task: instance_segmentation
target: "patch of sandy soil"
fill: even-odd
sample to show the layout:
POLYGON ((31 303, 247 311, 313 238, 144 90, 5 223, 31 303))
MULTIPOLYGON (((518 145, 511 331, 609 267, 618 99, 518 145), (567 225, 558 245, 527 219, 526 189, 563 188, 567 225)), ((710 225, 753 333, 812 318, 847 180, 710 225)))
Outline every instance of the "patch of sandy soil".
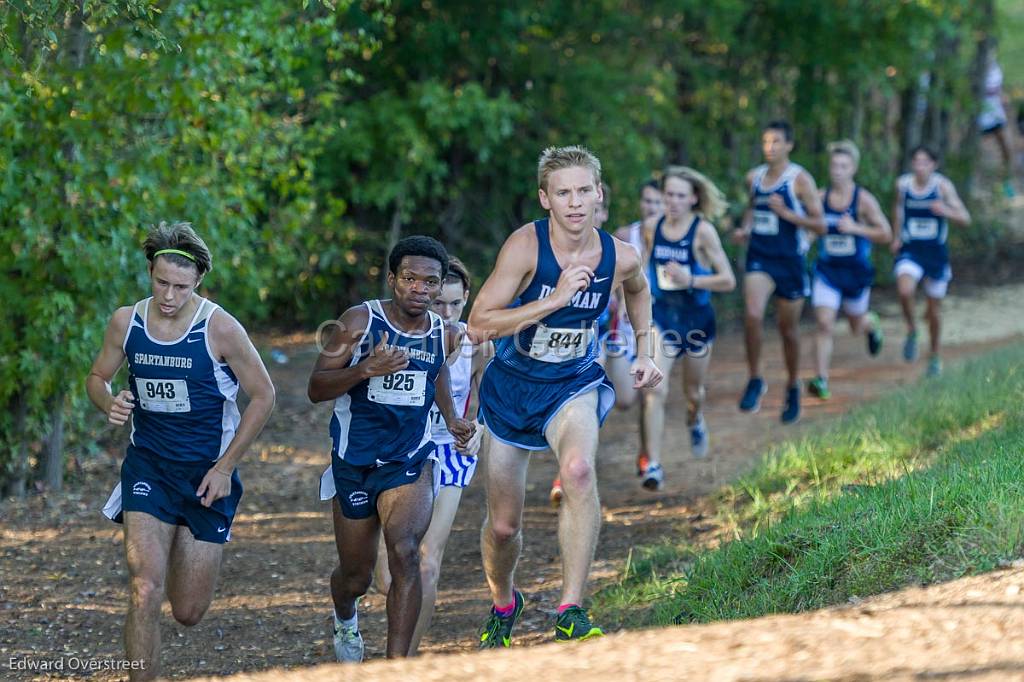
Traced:
MULTIPOLYGON (((358 669, 358 678, 384 682, 409 680, 451 682, 485 679, 585 679, 592 682, 680 680, 726 682, 787 682, 819 680, 1024 680, 1024 569, 1015 568, 926 588, 914 588, 841 607, 809 613, 705 625, 629 632, 573 645, 572 655, 567 655, 566 645, 550 643, 530 649, 442 656, 427 656, 412 660, 371 662, 358 669)), ((237 682, 313 682, 356 678, 350 666, 334 664, 303 671, 277 671, 228 678, 237 682)))

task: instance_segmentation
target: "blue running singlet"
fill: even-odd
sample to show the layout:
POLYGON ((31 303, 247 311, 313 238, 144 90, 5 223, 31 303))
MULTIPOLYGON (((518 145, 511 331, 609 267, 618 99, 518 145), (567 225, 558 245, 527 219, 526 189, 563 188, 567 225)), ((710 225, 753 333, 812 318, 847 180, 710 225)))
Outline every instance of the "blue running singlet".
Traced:
POLYGON ((941 201, 940 184, 942 176, 934 172, 924 190, 918 193, 914 191, 913 174, 905 174, 899 178, 898 184, 903 212, 903 220, 900 227, 902 246, 897 260, 910 260, 918 264, 923 269, 925 276, 938 280, 946 279, 946 272, 949 262, 947 246, 948 222, 945 218, 934 213, 931 208, 931 204, 936 201, 941 201))
POLYGON ((445 361, 445 327, 442 319, 432 311, 428 311, 430 323, 428 330, 421 333, 404 332, 395 327, 387 317, 379 300, 364 301, 369 315, 367 327, 348 366, 353 366, 369 355, 387 331, 389 347, 403 348, 409 354, 409 364, 405 369, 386 376, 378 376, 362 381, 336 400, 330 430, 333 446, 331 455, 351 465, 366 466, 404 460, 415 454, 430 440, 431 432, 429 413, 434 402, 436 378, 445 361))
POLYGON ((129 370, 129 386, 135 400, 128 451, 143 450, 158 457, 186 464, 209 464, 220 458, 232 440, 240 420, 236 400, 239 382, 229 367, 214 358, 209 344, 208 323, 220 306, 200 297, 196 312, 184 335, 173 341, 160 341, 150 336, 147 325, 150 298, 135 304, 123 347, 129 370))
POLYGON ((828 231, 820 240, 815 270, 817 275, 823 278, 825 282, 848 298, 856 298, 865 287, 870 286, 873 280, 874 270, 871 261, 872 244, 868 239, 862 236, 841 233, 838 229, 839 220, 845 215, 849 215, 854 221, 858 220, 857 208, 859 199, 860 187, 855 185, 851 201, 845 209, 839 210, 832 208, 829 202, 830 190, 826 190, 824 201, 824 215, 828 231))
MULTIPOLYGON (((556 382, 580 375, 596 362, 599 354, 595 323, 608 305, 615 272, 615 247, 613 237, 606 232, 597 231, 601 238, 602 254, 590 286, 573 297, 569 305, 526 327, 516 334, 497 340, 494 362, 500 364, 510 372, 535 381, 556 382)), ((530 283, 518 298, 516 305, 523 305, 546 297, 554 292, 562 270, 551 248, 548 218, 534 222, 538 243, 538 252, 536 270, 530 283)))
POLYGON ((808 248, 808 241, 804 230, 797 225, 781 218, 769 207, 769 199, 774 193, 782 197, 788 209, 801 216, 805 215, 805 208, 796 195, 795 187, 796 181, 803 168, 792 162, 783 172, 773 186, 764 187, 763 183, 769 169, 767 164, 756 167, 751 190, 753 201, 753 227, 749 243, 748 254, 752 257, 768 259, 791 259, 803 257, 808 248))

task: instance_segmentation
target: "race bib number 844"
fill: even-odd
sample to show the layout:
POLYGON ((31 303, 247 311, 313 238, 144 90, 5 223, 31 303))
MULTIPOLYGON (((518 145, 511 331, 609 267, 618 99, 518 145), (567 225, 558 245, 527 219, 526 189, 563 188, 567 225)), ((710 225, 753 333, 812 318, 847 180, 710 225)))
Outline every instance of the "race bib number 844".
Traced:
POLYGON ((530 357, 547 363, 559 363, 583 357, 588 351, 592 333, 592 329, 570 328, 555 328, 538 325, 530 349, 530 357))

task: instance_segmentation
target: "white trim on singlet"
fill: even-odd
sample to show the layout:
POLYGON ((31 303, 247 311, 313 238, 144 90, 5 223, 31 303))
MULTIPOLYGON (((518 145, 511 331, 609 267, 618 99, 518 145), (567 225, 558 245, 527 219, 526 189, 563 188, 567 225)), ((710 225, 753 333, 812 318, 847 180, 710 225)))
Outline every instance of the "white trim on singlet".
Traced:
POLYGON ((199 296, 199 303, 197 309, 185 331, 179 338, 171 341, 162 341, 154 338, 148 331, 148 314, 149 302, 153 300, 153 296, 144 300, 143 324, 142 328, 148 340, 158 345, 170 346, 178 344, 186 338, 196 323, 208 300, 199 296))
POLYGON ((439 325, 443 330, 443 322, 439 315, 430 310, 426 310, 430 321, 429 329, 422 333, 413 333, 402 330, 392 323, 384 311, 381 300, 375 299, 365 302, 371 314, 376 314, 396 333, 409 338, 425 338, 431 335, 439 325))
POLYGON ((935 191, 939 191, 941 197, 941 181, 944 176, 937 172, 933 172, 923 191, 917 192, 913 191, 914 183, 914 177, 913 173, 908 173, 901 175, 898 181, 898 185, 903 193, 910 198, 920 200, 935 191))

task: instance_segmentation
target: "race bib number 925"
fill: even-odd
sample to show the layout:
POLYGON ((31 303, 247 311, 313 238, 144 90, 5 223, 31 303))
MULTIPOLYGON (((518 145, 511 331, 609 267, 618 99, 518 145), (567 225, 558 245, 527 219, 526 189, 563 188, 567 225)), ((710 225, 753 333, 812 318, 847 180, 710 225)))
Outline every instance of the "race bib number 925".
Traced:
POLYGON ((425 394, 427 375, 426 371, 402 371, 387 375, 370 378, 367 395, 370 401, 380 404, 403 406, 423 406, 425 402, 425 394))

